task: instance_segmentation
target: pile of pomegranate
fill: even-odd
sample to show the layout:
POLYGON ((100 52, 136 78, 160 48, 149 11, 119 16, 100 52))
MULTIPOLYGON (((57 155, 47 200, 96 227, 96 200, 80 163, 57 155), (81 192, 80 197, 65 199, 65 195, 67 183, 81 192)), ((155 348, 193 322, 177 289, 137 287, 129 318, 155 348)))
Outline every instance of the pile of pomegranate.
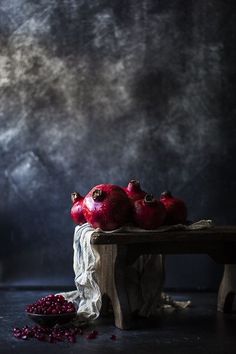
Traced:
POLYGON ((73 220, 77 225, 81 225, 87 222, 93 227, 108 231, 114 230, 128 224, 133 225, 146 230, 153 230, 163 225, 185 224, 187 220, 187 208, 184 201, 175 197, 169 192, 162 192, 160 199, 142 190, 139 181, 135 180, 131 180, 126 187, 121 187, 117 185, 109 184, 101 184, 94 187, 83 198, 77 191, 71 194, 72 205, 71 212, 71 216, 73 220))
POLYGON ((75 313, 76 309, 73 303, 72 302, 68 302, 62 295, 58 295, 50 294, 38 300, 34 303, 27 306, 26 311, 26 312, 30 313, 48 315, 52 315, 70 313, 75 313))

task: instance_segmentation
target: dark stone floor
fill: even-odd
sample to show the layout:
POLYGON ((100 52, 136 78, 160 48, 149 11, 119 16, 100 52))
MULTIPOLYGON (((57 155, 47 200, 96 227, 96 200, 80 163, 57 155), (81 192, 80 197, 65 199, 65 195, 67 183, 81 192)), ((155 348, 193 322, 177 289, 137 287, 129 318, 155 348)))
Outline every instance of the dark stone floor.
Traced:
MULTIPOLYGON (((40 297, 52 292, 51 290, 37 291, 13 291, 0 290, 0 354, 17 353, 27 354, 68 353, 83 353, 84 354, 89 353, 93 354, 97 353, 106 354, 110 353, 151 354, 175 354, 179 353, 184 354, 213 353, 230 354, 236 353, 236 313, 230 314, 222 314, 216 312, 216 294, 212 293, 184 293, 182 297, 192 299, 192 307, 184 310, 166 310, 160 314, 158 319, 146 322, 142 320, 135 320, 135 329, 127 331, 122 331, 114 327, 112 318, 99 319, 91 326, 86 329, 85 332, 95 328, 99 333, 98 337, 93 340, 86 339, 85 336, 79 337, 77 343, 57 343, 53 344, 41 342, 32 339, 26 341, 15 339, 12 335, 12 331, 13 327, 19 327, 32 324, 26 316, 24 312, 25 305, 34 301, 40 297), (118 337, 116 341, 109 339, 113 333, 118 337)), ((176 297, 178 295, 174 293, 169 295, 176 297)))

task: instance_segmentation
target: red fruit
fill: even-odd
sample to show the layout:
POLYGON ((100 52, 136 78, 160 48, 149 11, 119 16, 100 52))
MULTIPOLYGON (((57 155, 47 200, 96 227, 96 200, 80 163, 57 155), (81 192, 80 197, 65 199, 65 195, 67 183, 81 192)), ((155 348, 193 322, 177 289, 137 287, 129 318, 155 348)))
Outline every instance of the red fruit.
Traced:
POLYGON ((167 213, 166 223, 169 224, 175 224, 182 223, 182 224, 186 223, 187 217, 187 209, 186 205, 183 200, 173 197, 171 193, 168 191, 161 193, 161 196, 160 201, 162 202, 166 209, 167 213))
POLYGON ((83 203, 83 212, 87 222, 91 224, 95 228, 99 228, 107 231, 116 229, 122 226, 129 221, 131 213, 131 204, 129 199, 124 190, 120 187, 115 185, 109 184, 100 184, 91 189, 91 190, 85 197, 83 203))
POLYGON ((155 229, 162 225, 163 225, 164 222, 166 217, 166 212, 165 208, 161 202, 160 202, 151 195, 147 194, 144 199, 141 199, 134 202, 134 221, 139 228, 150 230, 155 229))
POLYGON ((86 220, 83 214, 82 206, 83 200, 84 199, 79 193, 75 192, 74 191, 71 195, 71 198, 73 205, 71 209, 71 216, 74 222, 79 225, 86 223, 86 220))
POLYGON ((129 185, 125 188, 124 189, 129 198, 133 200, 133 201, 141 199, 143 199, 147 193, 142 190, 140 184, 140 182, 136 180, 132 180, 127 184, 129 185))

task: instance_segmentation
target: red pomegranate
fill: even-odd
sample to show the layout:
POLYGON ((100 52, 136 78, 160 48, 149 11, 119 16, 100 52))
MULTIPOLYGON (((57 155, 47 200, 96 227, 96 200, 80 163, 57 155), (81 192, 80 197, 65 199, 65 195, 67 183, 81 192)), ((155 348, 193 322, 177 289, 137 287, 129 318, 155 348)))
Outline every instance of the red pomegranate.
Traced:
POLYGON ((186 205, 183 200, 180 199, 172 196, 171 192, 167 191, 166 191, 161 194, 160 202, 161 201, 162 202, 166 209, 167 213, 166 223, 169 224, 175 224, 182 223, 182 224, 186 223, 187 217, 187 209, 186 205))
POLYGON ((131 204, 129 199, 124 191, 121 187, 115 185, 109 184, 101 184, 92 188, 89 193, 85 197, 83 203, 83 212, 86 219, 94 228, 99 228, 106 231, 113 230, 118 228, 122 226, 129 221, 131 213, 131 204))
POLYGON ((134 202, 134 221, 136 225, 143 229, 151 230, 157 228, 163 224, 165 220, 166 216, 166 212, 165 208, 162 203, 149 194, 148 194, 142 199, 138 200, 134 202))
POLYGON ((86 220, 83 213, 82 207, 82 203, 84 198, 77 192, 73 192, 72 194, 71 192, 71 199, 73 204, 71 210, 71 216, 74 222, 79 225, 86 223, 86 220))
POLYGON ((143 199, 147 193, 142 190, 140 184, 141 183, 137 180, 132 180, 127 184, 129 185, 125 188, 124 189, 129 198, 133 200, 133 201, 141 199, 143 199))

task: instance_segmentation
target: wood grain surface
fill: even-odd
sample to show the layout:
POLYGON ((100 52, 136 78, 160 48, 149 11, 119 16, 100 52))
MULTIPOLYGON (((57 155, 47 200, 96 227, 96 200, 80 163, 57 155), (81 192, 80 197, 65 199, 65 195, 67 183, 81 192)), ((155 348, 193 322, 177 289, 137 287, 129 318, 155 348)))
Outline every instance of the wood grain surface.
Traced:
POLYGON ((218 241, 231 242, 236 242, 236 226, 216 226, 209 229, 197 230, 192 230, 190 231, 186 230, 155 232, 157 231, 129 232, 120 232, 110 233, 99 232, 95 231, 91 238, 91 244, 122 244, 145 243, 156 243, 163 242, 161 243, 177 242, 184 243, 182 242, 193 243, 198 242, 205 243, 218 241))

